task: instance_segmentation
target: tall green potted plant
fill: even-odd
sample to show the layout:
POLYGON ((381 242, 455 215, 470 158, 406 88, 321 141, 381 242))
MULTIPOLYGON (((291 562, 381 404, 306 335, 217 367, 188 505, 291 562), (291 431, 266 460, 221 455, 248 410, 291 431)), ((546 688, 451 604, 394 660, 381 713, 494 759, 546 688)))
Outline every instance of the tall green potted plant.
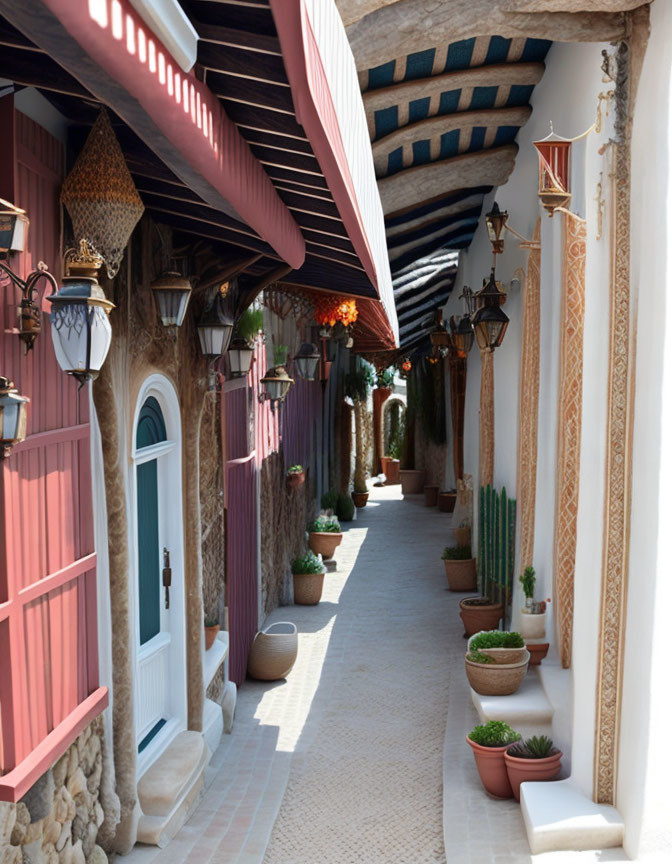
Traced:
POLYGON ((373 365, 357 357, 355 370, 347 374, 345 378, 345 395, 353 401, 355 416, 355 468, 352 498, 357 507, 365 507, 368 500, 368 490, 366 482, 366 426, 367 400, 371 389, 375 381, 375 373, 373 365))
POLYGON ((521 633, 525 639, 543 639, 545 635, 545 603, 535 603, 534 598, 536 580, 535 569, 531 566, 526 566, 519 579, 525 598, 525 606, 521 610, 521 633))

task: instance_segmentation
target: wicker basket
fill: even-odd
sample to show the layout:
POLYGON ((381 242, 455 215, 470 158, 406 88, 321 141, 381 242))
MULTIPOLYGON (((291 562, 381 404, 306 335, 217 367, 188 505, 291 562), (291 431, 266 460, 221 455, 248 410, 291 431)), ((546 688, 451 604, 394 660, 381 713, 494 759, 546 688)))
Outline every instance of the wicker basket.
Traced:
POLYGON ((291 670, 296 660, 298 648, 298 638, 296 626, 291 622, 277 622, 257 633, 250 651, 247 669, 248 675, 256 679, 269 681, 278 680, 286 677, 291 670))
POLYGON ((493 696, 510 695, 517 691, 525 678, 530 657, 529 652, 523 648, 525 657, 516 663, 502 663, 486 664, 476 663, 467 659, 465 654, 465 667, 468 680, 473 690, 481 695, 493 696))
POLYGON ((294 603, 301 605, 317 605, 321 599, 324 579, 324 573, 293 574, 294 594, 294 603))

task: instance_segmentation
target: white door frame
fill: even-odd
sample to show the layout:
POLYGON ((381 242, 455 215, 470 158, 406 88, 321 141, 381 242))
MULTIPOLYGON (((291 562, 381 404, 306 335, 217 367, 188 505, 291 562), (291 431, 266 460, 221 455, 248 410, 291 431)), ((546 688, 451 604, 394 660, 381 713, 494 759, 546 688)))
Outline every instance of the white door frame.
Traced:
MULTIPOLYGON (((138 779, 161 754, 177 734, 187 726, 186 650, 182 473, 182 432, 179 400, 174 385, 167 377, 156 373, 151 375, 142 383, 137 399, 133 419, 130 455, 132 465, 129 474, 129 496, 131 516, 129 527, 129 582, 131 621, 131 630, 133 638, 133 680, 135 709, 136 747, 148 730, 137 729, 143 715, 139 668, 149 651, 155 650, 140 645, 138 598, 139 586, 138 557, 137 466, 151 459, 157 459, 157 474, 159 498, 159 545, 169 547, 172 572, 172 585, 170 589, 170 690, 166 693, 171 717, 137 757, 136 775, 138 779), (136 432, 141 409, 148 397, 154 397, 159 404, 164 417, 167 441, 136 450, 136 432)), ((161 632, 151 642, 162 639, 161 632)), ((163 587, 160 600, 163 605, 163 587)))

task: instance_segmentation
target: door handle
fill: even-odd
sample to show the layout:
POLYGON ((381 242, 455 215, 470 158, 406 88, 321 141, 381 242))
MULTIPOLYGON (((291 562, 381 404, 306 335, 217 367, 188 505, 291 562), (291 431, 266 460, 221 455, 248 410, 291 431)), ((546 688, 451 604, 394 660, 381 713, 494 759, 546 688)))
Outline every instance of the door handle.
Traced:
POLYGON ((164 561, 164 565, 162 573, 162 581, 165 591, 165 608, 169 610, 170 604, 170 596, 169 592, 172 580, 172 570, 170 564, 170 552, 165 546, 163 550, 164 561))

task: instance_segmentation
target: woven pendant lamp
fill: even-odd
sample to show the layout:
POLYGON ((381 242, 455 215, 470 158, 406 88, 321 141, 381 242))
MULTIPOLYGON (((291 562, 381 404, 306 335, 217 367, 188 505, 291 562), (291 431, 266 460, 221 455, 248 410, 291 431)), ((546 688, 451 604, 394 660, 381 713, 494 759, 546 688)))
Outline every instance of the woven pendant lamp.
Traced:
POLYGON ((61 193, 61 202, 66 208, 72 220, 75 241, 77 245, 83 240, 103 258, 110 279, 116 275, 132 232, 144 211, 144 206, 136 188, 115 135, 107 112, 102 109, 70 173, 64 182, 61 193))

